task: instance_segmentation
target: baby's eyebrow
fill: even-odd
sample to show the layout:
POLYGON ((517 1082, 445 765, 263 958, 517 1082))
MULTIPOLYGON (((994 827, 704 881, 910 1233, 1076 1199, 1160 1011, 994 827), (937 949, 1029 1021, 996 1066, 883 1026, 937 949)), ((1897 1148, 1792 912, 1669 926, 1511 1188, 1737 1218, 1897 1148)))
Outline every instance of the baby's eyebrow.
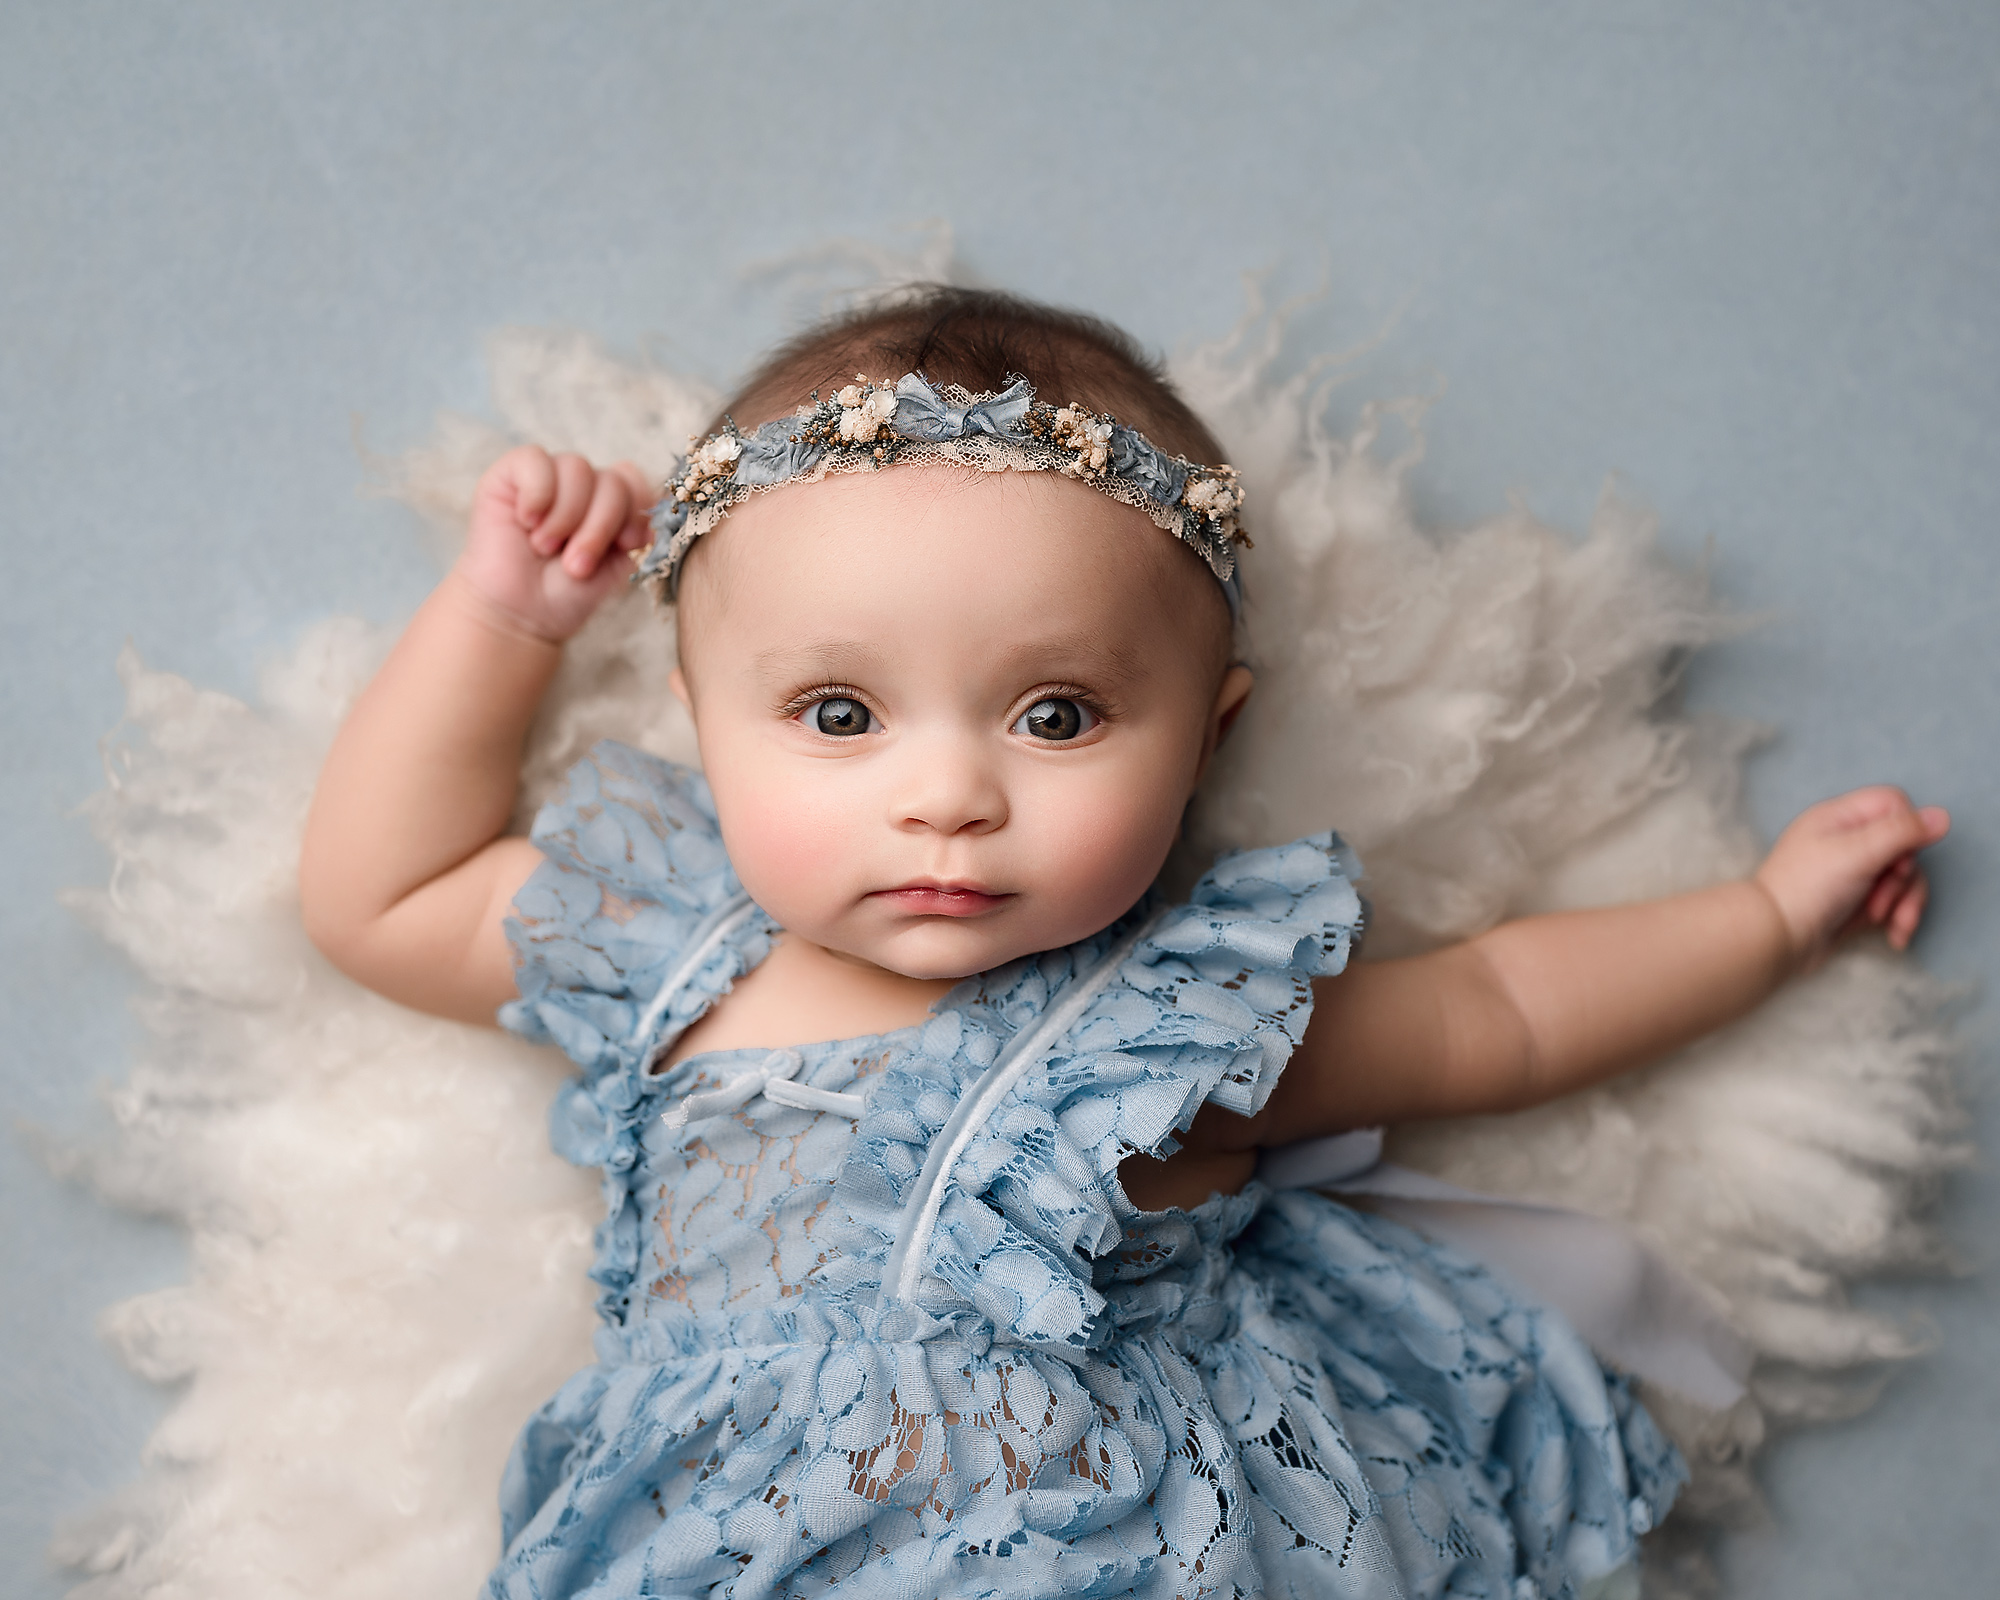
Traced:
POLYGON ((848 640, 825 640, 801 644, 779 645, 761 651, 753 658, 755 670, 760 676, 773 681, 791 681, 806 677, 833 679, 861 677, 884 664, 885 656, 879 647, 864 641, 848 640))
POLYGON ((1034 676, 1071 676, 1107 686, 1125 683, 1141 675, 1144 668, 1134 652, 1126 645, 1114 643, 1094 634, 1057 635, 1023 640, 1001 652, 998 659, 1003 668, 1034 676))
MULTIPOLYGON (((1142 675, 1144 667, 1130 647, 1087 633, 1049 635, 1019 640, 997 653, 993 663, 1003 675, 1048 678, 1076 678, 1108 688, 1124 684, 1142 675)), ((830 639, 772 646, 757 653, 752 660, 758 676, 776 685, 788 686, 809 678, 833 681, 866 679, 892 664, 891 655, 877 643, 864 640, 830 639)))

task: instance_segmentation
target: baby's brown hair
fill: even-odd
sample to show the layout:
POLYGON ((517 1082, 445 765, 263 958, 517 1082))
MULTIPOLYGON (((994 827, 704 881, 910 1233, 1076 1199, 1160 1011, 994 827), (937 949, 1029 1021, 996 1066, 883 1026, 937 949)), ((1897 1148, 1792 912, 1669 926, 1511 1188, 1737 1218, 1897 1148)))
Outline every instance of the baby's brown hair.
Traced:
POLYGON ((1099 318, 994 290, 925 282, 885 296, 811 327, 775 350, 743 383, 724 410, 746 431, 853 381, 858 374, 892 382, 907 372, 920 372, 934 384, 955 384, 973 393, 1001 391, 1016 377, 1026 377, 1041 398, 1060 404, 1078 402, 1138 430, 1163 449, 1209 465, 1224 460, 1221 446, 1168 382, 1161 362, 1148 356, 1128 333, 1099 318))

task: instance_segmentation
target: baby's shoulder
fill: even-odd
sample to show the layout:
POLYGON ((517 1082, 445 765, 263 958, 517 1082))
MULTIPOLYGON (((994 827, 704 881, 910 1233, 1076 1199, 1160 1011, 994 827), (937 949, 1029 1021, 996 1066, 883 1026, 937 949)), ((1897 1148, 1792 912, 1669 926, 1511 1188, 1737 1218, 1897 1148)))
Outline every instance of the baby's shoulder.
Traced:
POLYGON ((532 1041, 558 1044, 588 1072, 638 1066, 767 955, 776 928, 745 893, 724 851, 712 797, 699 773, 607 740, 595 747, 567 773, 562 791, 540 811, 530 836, 545 858, 516 895, 506 931, 515 951, 518 999, 502 1009, 502 1024, 532 1041))

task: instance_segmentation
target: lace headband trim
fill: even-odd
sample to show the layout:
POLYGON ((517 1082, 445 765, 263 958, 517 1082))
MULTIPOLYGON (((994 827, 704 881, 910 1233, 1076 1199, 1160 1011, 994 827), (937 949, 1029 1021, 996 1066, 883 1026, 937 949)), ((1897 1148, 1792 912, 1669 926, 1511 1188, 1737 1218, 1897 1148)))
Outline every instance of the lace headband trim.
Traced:
POLYGON ((636 555, 637 575, 664 603, 673 599, 681 565, 692 544, 749 495, 838 473, 878 470, 892 464, 952 463, 986 471, 1056 471, 1137 509, 1195 550, 1224 587, 1234 612, 1238 604, 1234 545, 1251 543, 1238 522, 1243 496, 1235 469, 1165 454, 1135 430, 1075 403, 1060 408, 1038 399, 1027 379, 1018 378, 1001 392, 973 394, 955 385, 937 387, 913 372, 890 384, 860 379, 831 396, 744 434, 731 422, 694 446, 673 471, 651 516, 654 542, 636 555))

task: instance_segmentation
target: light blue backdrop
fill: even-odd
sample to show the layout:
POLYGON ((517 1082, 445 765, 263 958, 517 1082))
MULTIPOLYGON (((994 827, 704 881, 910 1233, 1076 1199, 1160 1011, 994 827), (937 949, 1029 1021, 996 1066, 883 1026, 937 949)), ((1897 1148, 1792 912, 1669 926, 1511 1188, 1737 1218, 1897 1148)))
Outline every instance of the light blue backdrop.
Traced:
MULTIPOLYGON (((480 336, 500 324, 568 322, 725 380, 774 334, 774 297, 741 269, 843 234, 889 243, 921 218, 946 219, 985 279, 1112 314, 1158 347, 1221 333, 1238 314, 1245 268, 1326 295, 1298 319, 1304 345, 1329 349, 1387 333, 1336 403, 1438 389, 1419 504, 1442 524, 1491 512, 1513 491, 1546 516, 1579 527, 1609 470, 1661 513, 1670 546, 1694 554, 1712 537, 1720 589, 1772 621, 1698 668, 1694 696, 1782 730, 1754 770, 1753 802, 1767 829, 1816 796, 1866 780, 1896 779, 1956 810, 1923 958, 1949 976, 1995 972, 2000 698, 2000 306, 2000 12, 1984 0, 1782 3, 1263 4, 739 5, 372 0, 340 5, 63 1, 0 11, 0 506, 9 580, 0 589, 5 1004, 0 1588, 27 1597, 59 1592, 37 1555, 48 1523, 126 1477, 161 1400, 121 1373, 88 1332, 103 1303, 180 1274, 171 1233, 97 1208, 45 1175, 20 1128, 86 1129, 131 1037, 126 971, 55 906, 60 886, 100 881, 104 864, 71 809, 100 782, 94 740, 118 717, 117 648, 237 693, 306 621, 336 610, 397 617, 430 580, 401 512, 358 496, 353 418, 378 449, 412 443, 436 408, 481 403, 480 336)), ((1932 1319, 1940 1347, 1864 1419, 1779 1445, 1766 1462, 1775 1520, 1727 1549, 1735 1594, 1773 1599, 1992 1594, 2000 1431, 2000 1276, 1989 1269, 2000 1188, 1983 1170, 1953 1184, 1946 1213, 1979 1278, 1886 1286, 1874 1298, 1932 1319)), ((1975 1013, 1968 1076, 1982 1090, 1996 1030, 1975 1013)), ((1981 1103, 1983 1143, 2000 1149, 2000 1113, 1981 1103)))

